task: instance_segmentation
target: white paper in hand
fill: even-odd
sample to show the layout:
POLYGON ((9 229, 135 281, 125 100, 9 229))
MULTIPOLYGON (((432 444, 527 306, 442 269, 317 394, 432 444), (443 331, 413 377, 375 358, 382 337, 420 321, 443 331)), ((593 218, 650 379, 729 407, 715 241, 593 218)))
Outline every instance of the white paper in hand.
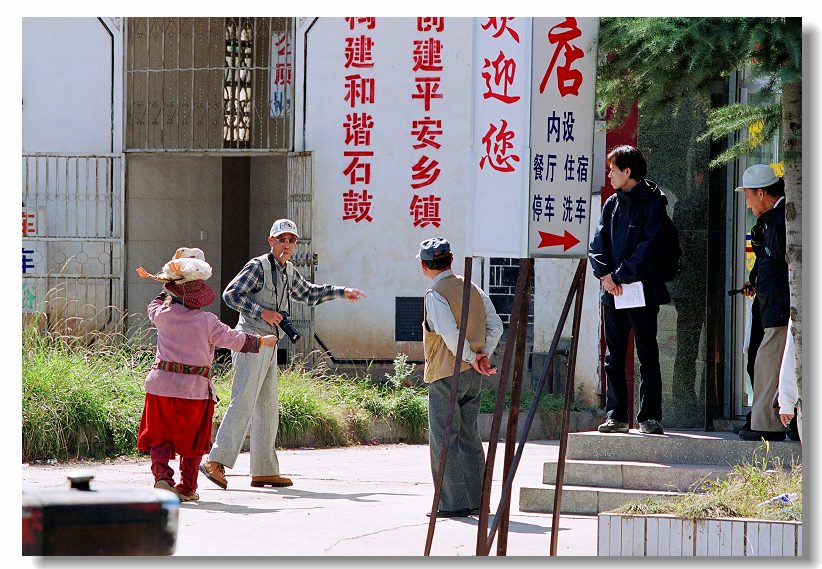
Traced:
POLYGON ((628 284, 621 284, 622 294, 619 296, 614 295, 615 308, 618 309, 642 307, 646 306, 645 302, 644 291, 641 281, 628 284))

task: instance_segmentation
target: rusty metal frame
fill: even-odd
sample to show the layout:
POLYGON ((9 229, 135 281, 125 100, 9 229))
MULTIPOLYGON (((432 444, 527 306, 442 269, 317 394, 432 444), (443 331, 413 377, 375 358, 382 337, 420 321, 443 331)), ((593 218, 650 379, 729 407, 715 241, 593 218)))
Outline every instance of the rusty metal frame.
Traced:
MULTIPOLYGON (((507 512, 515 474, 538 406, 539 399, 572 303, 576 296, 571 348, 563 411, 563 419, 558 462, 550 549, 552 556, 556 555, 556 542, 558 534, 559 516, 562 494, 570 408, 574 388, 573 382, 578 344, 585 276, 586 260, 580 259, 567 296, 535 390, 534 395, 517 448, 503 482, 502 493, 490 530, 486 535, 487 514, 481 509, 478 532, 477 555, 488 555, 495 536, 504 521, 507 525, 507 512)), ((502 543, 498 544, 498 554, 504 554, 507 549, 507 534, 500 530, 500 539, 502 543)), ((497 415, 496 408, 491 430, 498 433, 501 414, 497 415)), ((490 485, 484 485, 482 503, 490 502, 490 485)), ((527 310, 518 312, 520 324, 527 323, 527 310)), ((524 268, 521 263, 520 272, 524 268)))
MULTIPOLYGON (((521 264, 520 271, 527 274, 523 298, 518 316, 520 323, 517 331, 514 360, 518 365, 514 366, 512 382, 511 401, 509 411, 503 470, 503 478, 507 478, 513 462, 514 448, 519 420, 521 395, 525 356, 526 334, 530 293, 534 284, 534 261, 530 257, 525 264, 521 264)), ((507 554, 507 541, 510 510, 510 494, 505 502, 501 520, 497 545, 497 556, 503 556, 507 554)))
MULTIPOLYGON (((512 361, 515 348, 519 357, 521 349, 520 342, 524 351, 524 340, 527 323, 528 302, 533 269, 533 259, 525 258, 520 260, 518 275, 508 332, 509 342, 507 340, 500 374, 484 472, 476 548, 476 555, 487 555, 490 545, 486 540, 486 530, 488 523, 491 486, 497 446, 508 378, 512 365, 512 361), (512 343, 511 338, 517 338, 512 343)), ((512 388, 512 403, 509 412, 509 426, 506 438, 506 447, 504 469, 504 476, 507 476, 511 462, 512 447, 509 443, 511 420, 518 421, 518 398, 514 398, 514 390, 520 391, 515 384, 512 388)), ((507 532, 507 519, 509 511, 510 500, 502 514, 505 520, 503 532, 507 532)), ((514 366, 515 372, 514 381, 521 380, 521 374, 516 374, 516 368, 521 366, 514 366)), ((516 423, 514 423, 514 439, 516 434, 516 423)), ((521 363, 522 359, 518 358, 513 360, 521 363)))

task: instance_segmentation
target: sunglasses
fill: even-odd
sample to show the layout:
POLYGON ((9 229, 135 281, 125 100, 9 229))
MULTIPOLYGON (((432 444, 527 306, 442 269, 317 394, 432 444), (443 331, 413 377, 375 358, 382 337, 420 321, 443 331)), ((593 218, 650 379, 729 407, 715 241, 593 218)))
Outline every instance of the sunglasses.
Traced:
POLYGON ((275 239, 281 244, 296 244, 297 242, 297 238, 291 237, 280 237, 275 239))

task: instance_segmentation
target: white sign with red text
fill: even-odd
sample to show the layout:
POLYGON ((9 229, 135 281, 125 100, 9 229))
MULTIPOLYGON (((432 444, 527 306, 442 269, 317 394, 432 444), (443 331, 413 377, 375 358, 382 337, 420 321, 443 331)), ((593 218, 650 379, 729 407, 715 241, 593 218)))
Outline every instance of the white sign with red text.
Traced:
POLYGON ((533 46, 531 96, 531 153, 529 166, 528 251, 530 257, 559 257, 582 258, 587 256, 589 228, 591 220, 591 197, 593 174, 593 164, 598 18, 533 18, 533 46))
POLYGON ((528 149, 531 71, 531 18, 483 17, 475 18, 474 33, 473 81, 474 119, 470 165, 471 173, 467 246, 473 256, 521 258, 527 256, 527 242, 525 233, 528 211, 528 149))

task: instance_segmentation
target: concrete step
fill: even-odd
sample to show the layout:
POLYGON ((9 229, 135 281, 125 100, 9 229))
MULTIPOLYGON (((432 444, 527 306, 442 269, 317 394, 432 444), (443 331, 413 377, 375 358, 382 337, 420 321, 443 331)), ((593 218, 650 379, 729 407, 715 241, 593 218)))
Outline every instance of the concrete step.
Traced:
MULTIPOLYGON (((595 431, 568 434, 567 459, 584 460, 611 460, 649 462, 667 464, 703 464, 730 465, 757 462, 763 458, 766 449, 761 441, 743 441, 731 432, 677 431, 668 431, 663 435, 648 435, 632 429, 628 434, 618 433, 606 434, 595 431)), ((786 466, 793 462, 801 462, 801 447, 798 442, 790 441, 768 442, 770 460, 778 456, 786 466)))
MULTIPOLYGON (((555 440, 560 439, 561 433, 562 411, 551 411, 535 414, 528 435, 528 440, 542 440, 546 439, 555 440)), ((572 411, 569 416, 569 432, 582 432, 594 429, 602 422, 601 413, 597 411, 572 411)), ((493 419, 493 413, 481 413, 478 417, 477 425, 482 441, 489 441, 493 419)), ((502 413, 499 432, 498 441, 504 441, 506 436, 509 414, 507 410, 502 413)), ((526 421, 528 409, 521 409, 518 418, 518 426, 516 436, 517 443, 522 435, 526 421)))
MULTIPOLYGON (((568 485, 590 487, 687 492, 700 486, 707 480, 716 480, 724 477, 733 470, 730 466, 703 464, 668 464, 626 461, 599 461, 575 460, 565 461, 564 487, 568 485)), ((542 483, 554 485, 556 481, 557 461, 544 462, 542 483)))
MULTIPOLYGON (((561 508, 561 514, 593 515, 620 507, 625 503, 653 497, 671 497, 683 494, 678 492, 589 487, 579 486, 563 485, 561 508)), ((542 487, 520 487, 519 509, 523 512, 546 513, 553 513, 554 485, 542 487)))

